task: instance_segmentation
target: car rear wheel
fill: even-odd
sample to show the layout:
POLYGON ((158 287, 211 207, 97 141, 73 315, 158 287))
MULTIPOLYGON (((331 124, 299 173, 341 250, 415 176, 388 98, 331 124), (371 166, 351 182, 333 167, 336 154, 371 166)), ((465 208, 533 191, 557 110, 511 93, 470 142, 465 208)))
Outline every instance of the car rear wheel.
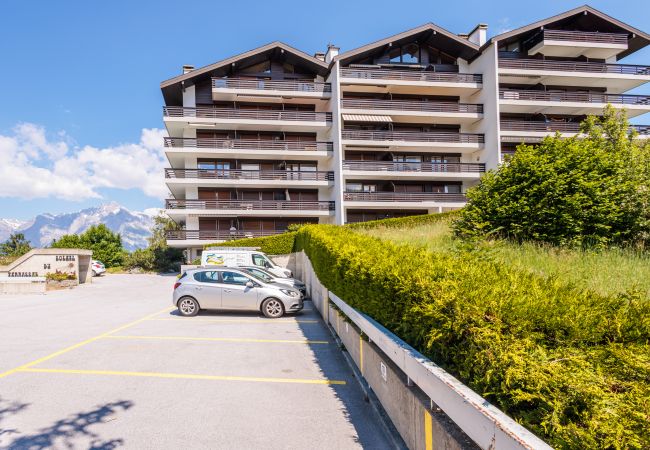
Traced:
POLYGON ((267 298, 262 304, 262 311, 265 316, 269 318, 278 318, 284 316, 284 306, 281 301, 275 298, 267 298))
POLYGON ((180 314, 185 317, 189 317, 197 315, 200 309, 198 302, 194 298, 190 297, 184 297, 179 300, 177 307, 180 314))

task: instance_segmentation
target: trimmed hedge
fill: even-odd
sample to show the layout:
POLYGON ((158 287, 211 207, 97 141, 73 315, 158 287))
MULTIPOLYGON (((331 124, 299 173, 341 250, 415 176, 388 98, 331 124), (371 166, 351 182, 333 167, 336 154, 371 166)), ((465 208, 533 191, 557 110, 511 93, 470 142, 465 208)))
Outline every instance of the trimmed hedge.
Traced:
POLYGON ((239 239, 220 243, 208 244, 204 245, 204 249, 211 247, 260 247, 260 250, 265 253, 271 255, 287 254, 293 252, 294 241, 296 232, 286 232, 280 234, 262 237, 239 239))
POLYGON ((388 228, 409 228, 431 223, 436 223, 458 215, 458 211, 450 211, 450 212, 420 215, 395 218, 391 218, 365 222, 354 223, 346 225, 348 227, 354 229, 370 229, 383 227, 388 228))
POLYGON ((650 448, 650 302, 634 294, 606 297, 562 283, 555 279, 513 269, 504 264, 482 258, 480 254, 441 254, 406 245, 399 245, 357 233, 349 228, 323 225, 300 228, 296 236, 296 249, 305 251, 322 283, 352 306, 371 316, 552 445, 559 448, 650 448))

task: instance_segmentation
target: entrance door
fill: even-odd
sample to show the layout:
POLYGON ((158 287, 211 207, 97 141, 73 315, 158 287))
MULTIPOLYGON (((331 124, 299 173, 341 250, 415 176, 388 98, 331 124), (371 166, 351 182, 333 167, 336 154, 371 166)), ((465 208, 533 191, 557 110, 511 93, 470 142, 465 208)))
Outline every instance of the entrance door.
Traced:
POLYGON ((222 302, 222 307, 226 309, 236 309, 257 310, 258 290, 256 287, 249 287, 245 284, 251 280, 247 277, 239 273, 227 271, 221 272, 222 302))

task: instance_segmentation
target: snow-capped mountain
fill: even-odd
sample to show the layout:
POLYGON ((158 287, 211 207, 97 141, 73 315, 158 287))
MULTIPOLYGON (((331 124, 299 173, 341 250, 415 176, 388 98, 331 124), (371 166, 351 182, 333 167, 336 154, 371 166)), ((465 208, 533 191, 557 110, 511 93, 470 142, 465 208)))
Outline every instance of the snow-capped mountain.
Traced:
POLYGON ((124 248, 131 251, 137 248, 143 248, 147 246, 147 239, 151 234, 150 230, 153 224, 153 218, 158 210, 154 209, 148 209, 144 211, 131 211, 113 202, 98 207, 88 208, 75 213, 51 214, 46 213, 36 216, 33 220, 26 222, 8 219, 0 219, 0 240, 5 240, 12 232, 21 231, 33 247, 50 245, 53 240, 58 238, 65 234, 77 234, 82 233, 92 225, 104 224, 113 231, 121 235, 124 248))

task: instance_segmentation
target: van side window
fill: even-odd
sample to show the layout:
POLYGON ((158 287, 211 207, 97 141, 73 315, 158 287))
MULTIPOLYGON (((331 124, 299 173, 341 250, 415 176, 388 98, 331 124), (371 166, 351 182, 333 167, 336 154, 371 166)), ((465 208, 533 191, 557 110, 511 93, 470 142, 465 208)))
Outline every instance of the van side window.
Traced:
POLYGON ((259 254, 253 254, 252 256, 254 265, 262 267, 266 267, 266 258, 259 254))
POLYGON ((247 282, 250 281, 249 278, 241 274, 233 272, 227 272, 223 271, 222 274, 222 283, 227 284, 242 285, 246 285, 247 282))

